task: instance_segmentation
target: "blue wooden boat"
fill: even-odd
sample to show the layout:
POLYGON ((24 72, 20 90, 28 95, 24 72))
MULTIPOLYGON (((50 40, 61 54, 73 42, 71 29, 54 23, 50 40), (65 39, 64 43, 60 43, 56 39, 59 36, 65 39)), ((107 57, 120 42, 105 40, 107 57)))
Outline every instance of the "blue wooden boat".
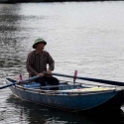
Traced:
MULTIPOLYGON (((61 81, 60 79, 60 84, 57 86, 40 86, 40 84, 33 82, 28 84, 22 85, 19 84, 13 85, 10 87, 9 87, 13 94, 25 100, 36 103, 51 107, 67 110, 74 112, 81 112, 99 110, 115 110, 120 109, 122 105, 124 102, 124 87, 119 86, 110 86, 112 87, 107 86, 89 85, 85 83, 77 83, 73 84, 73 82, 67 81, 61 81), (58 90, 52 90, 53 87, 57 87, 60 89, 58 90)), ((8 85, 11 84, 13 84, 18 81, 17 80, 9 77, 5 79, 8 85)))

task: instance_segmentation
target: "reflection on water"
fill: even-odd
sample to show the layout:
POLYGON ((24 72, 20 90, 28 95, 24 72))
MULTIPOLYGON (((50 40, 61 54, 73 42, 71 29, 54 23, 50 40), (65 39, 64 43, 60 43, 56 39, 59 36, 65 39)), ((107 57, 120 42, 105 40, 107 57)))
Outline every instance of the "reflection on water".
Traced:
POLYGON ((19 25, 18 24, 18 20, 20 20, 20 16, 16 14, 17 13, 19 8, 17 10, 16 7, 18 6, 7 5, 9 6, 2 4, 4 5, 0 5, 0 14, 1 12, 0 19, 0 47, 1 45, 0 54, 0 67, 10 67, 16 65, 18 65, 20 63, 20 59, 18 55, 19 55, 20 49, 22 49, 20 45, 16 39, 15 34, 18 29, 19 25), (16 9, 16 13, 15 14, 15 9, 16 9))
MULTIPOLYGON (((17 98, 12 95, 12 96, 9 97, 6 102, 8 110, 6 110, 6 112, 4 114, 5 118, 7 115, 9 119, 9 111, 13 114, 13 118, 17 119, 24 123, 28 122, 31 124, 41 124, 39 123, 46 124, 50 123, 55 124, 106 124, 112 124, 110 123, 117 124, 122 124, 123 122, 124 116, 122 111, 120 111, 117 113, 111 113, 111 117, 109 113, 102 113, 101 111, 101 114, 95 113, 96 114, 87 115, 72 113, 67 112, 45 107, 41 105, 36 105, 38 104, 31 103, 21 100, 17 98)), ((12 121, 15 123, 16 120, 12 121)), ((10 118, 11 120, 11 117, 10 118)))
POLYGON ((0 4, 0 43, 1 47, 0 52, 0 67, 13 67, 17 66, 21 67, 25 67, 25 62, 28 52, 32 50, 31 46, 37 37, 44 37, 48 43, 45 49, 49 51, 55 60, 56 62, 56 71, 61 72, 70 73, 74 72, 75 69, 78 70, 79 74, 84 76, 87 75, 96 77, 101 78, 106 78, 118 80, 123 81, 124 70, 123 61, 124 52, 123 51, 124 47, 123 43, 124 35, 124 20, 123 16, 124 6, 124 2, 70 2, 64 2, 62 3, 38 3, 16 4, 0 4))

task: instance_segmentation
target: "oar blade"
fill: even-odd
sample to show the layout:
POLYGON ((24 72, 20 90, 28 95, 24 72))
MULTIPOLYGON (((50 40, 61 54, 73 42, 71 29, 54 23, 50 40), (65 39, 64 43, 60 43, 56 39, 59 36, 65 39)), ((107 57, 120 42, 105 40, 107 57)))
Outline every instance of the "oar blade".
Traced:
POLYGON ((101 83, 107 84, 120 86, 124 86, 124 82, 115 81, 102 79, 92 78, 83 77, 79 77, 79 79, 83 79, 84 80, 96 82, 101 83))
POLYGON ((2 89, 13 86, 14 85, 19 84, 19 82, 14 82, 14 83, 6 85, 0 87, 0 89, 2 89))

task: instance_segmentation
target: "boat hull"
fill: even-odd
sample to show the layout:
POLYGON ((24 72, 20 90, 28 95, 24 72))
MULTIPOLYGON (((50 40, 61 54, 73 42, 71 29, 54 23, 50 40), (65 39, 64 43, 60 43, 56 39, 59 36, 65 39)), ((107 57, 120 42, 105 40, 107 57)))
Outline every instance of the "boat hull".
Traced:
MULTIPOLYGON (((41 104, 43 105, 57 108, 67 110, 74 112, 91 111, 104 109, 105 110, 110 110, 108 109, 115 110, 120 109, 122 105, 124 102, 124 91, 123 89, 119 90, 112 90, 96 92, 81 93, 73 94, 69 94, 65 93, 55 94, 48 92, 41 92, 33 90, 27 89, 29 88, 24 88, 20 86, 17 85, 15 86, 10 87, 10 89, 13 93, 14 94, 19 97, 25 100, 36 103, 41 104)), ((10 84, 10 81, 6 80, 7 83, 10 84)))

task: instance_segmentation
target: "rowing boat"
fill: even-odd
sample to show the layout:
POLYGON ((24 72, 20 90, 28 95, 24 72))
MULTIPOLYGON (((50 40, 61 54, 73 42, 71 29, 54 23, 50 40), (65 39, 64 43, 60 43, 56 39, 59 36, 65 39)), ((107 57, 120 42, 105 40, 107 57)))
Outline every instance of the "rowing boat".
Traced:
POLYGON ((19 81, 13 78, 9 77, 5 79, 7 84, 8 85, 14 84, 11 87, 9 87, 13 94, 22 99, 32 102, 37 103, 42 105, 56 108, 60 109, 67 110, 74 112, 90 111, 99 110, 115 110, 120 109, 122 105, 124 102, 124 90, 122 87, 118 87, 110 86, 112 87, 107 86, 89 85, 85 83, 77 83, 73 84, 73 82, 60 80, 60 84, 56 86, 52 86, 48 85, 46 86, 42 86, 39 84, 35 82, 32 82, 28 84, 16 84, 13 83, 17 82, 19 81), (53 87, 58 87, 58 90, 52 90, 53 87))

